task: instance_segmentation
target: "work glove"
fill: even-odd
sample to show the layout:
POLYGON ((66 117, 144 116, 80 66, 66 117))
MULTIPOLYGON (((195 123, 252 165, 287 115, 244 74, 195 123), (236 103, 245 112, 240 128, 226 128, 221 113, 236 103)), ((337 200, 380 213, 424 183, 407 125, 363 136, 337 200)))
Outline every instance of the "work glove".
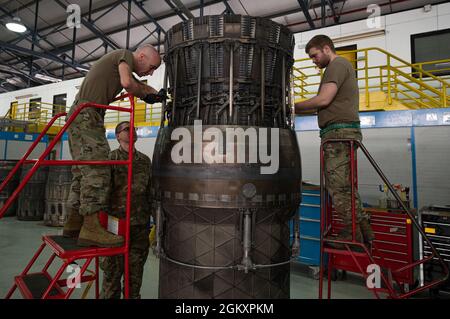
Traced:
POLYGON ((146 95, 143 99, 145 102, 150 104, 159 103, 165 101, 167 98, 167 92, 165 89, 161 89, 157 94, 150 94, 146 95))

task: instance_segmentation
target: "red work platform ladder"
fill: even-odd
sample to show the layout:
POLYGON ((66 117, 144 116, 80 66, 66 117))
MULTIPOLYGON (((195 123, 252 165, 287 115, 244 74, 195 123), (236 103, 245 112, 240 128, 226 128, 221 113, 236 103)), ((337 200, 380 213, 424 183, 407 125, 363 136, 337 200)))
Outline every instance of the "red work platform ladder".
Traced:
POLYGON ((322 299, 323 291, 323 280, 326 266, 327 268, 327 298, 331 299, 331 286, 333 270, 341 270, 359 273, 367 280, 372 273, 368 273, 368 265, 378 266, 380 282, 384 287, 368 287, 378 300, 381 294, 387 294, 388 298, 399 299, 404 299, 430 288, 434 287, 446 281, 449 275, 449 271, 447 265, 430 241, 412 213, 401 199, 378 165, 361 142, 351 139, 331 139, 322 143, 320 151, 321 171, 321 232, 320 255, 319 288, 319 298, 322 299), (357 147, 361 150, 394 197, 413 225, 422 236, 432 250, 432 254, 422 259, 408 263, 403 266, 393 268, 391 263, 384 255, 375 240, 371 248, 356 240, 356 200, 355 195, 358 189, 357 160, 356 151, 357 147), (352 240, 341 240, 333 239, 343 225, 337 220, 335 211, 333 207, 331 198, 327 192, 324 168, 324 146, 330 143, 348 143, 350 147, 350 165, 352 228, 352 240), (416 267, 427 262, 437 258, 442 268, 442 277, 408 291, 403 286, 402 278, 406 272, 412 271, 416 267), (345 248, 341 249, 329 247, 330 243, 339 244, 345 248), (378 256, 375 261, 374 255, 378 256))
POLYGON ((60 113, 54 116, 39 135, 22 158, 8 175, 0 186, 0 193, 23 164, 34 164, 13 193, 0 210, 0 220, 9 207, 39 167, 44 166, 71 165, 128 165, 128 186, 126 202, 125 245, 121 247, 111 248, 85 247, 78 246, 76 239, 59 236, 43 236, 41 245, 31 260, 19 276, 15 277, 13 285, 6 296, 8 300, 18 287, 24 299, 69 299, 78 283, 95 281, 95 297, 99 299, 99 257, 110 256, 121 254, 125 256, 124 279, 124 297, 129 298, 129 237, 131 192, 132 178, 133 143, 129 144, 129 155, 128 160, 81 161, 73 160, 46 160, 50 153, 74 120, 84 108, 91 107, 107 110, 113 110, 130 113, 130 140, 133 140, 134 130, 134 96, 130 94, 124 94, 115 98, 114 102, 128 97, 130 101, 130 107, 122 107, 88 103, 81 104, 69 118, 64 126, 37 160, 28 160, 28 157, 56 120, 67 113, 60 113), (34 273, 29 273, 31 268, 46 247, 50 247, 52 254, 40 272, 34 273), (78 265, 77 261, 84 261, 77 274, 77 278, 70 278, 62 279, 62 275, 69 265, 78 265), (49 273, 48 269, 57 256, 63 262, 53 278, 49 273), (89 265, 95 259, 95 272, 88 270, 89 265))

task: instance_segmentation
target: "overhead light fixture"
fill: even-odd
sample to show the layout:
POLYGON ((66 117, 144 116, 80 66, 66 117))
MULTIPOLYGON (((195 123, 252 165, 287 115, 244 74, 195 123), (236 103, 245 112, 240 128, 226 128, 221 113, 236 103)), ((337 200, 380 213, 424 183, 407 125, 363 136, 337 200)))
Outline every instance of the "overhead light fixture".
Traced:
POLYGON ((430 12, 432 9, 432 5, 430 4, 426 4, 423 9, 425 13, 426 12, 430 12))
POLYGON ((332 38, 333 43, 340 43, 359 40, 362 39, 366 39, 372 37, 382 36, 386 34, 386 33, 385 29, 377 29, 377 30, 348 35, 340 37, 334 38, 332 38))
POLYGON ((10 84, 15 85, 21 83, 21 82, 14 78, 7 78, 6 81, 7 82, 10 84))
MULTIPOLYGON (((386 33, 385 29, 382 29, 378 30, 360 33, 342 36, 340 37, 333 37, 331 38, 333 42, 333 43, 337 44, 338 43, 342 43, 354 41, 362 39, 366 39, 372 37, 381 36, 386 34, 386 33)), ((306 47, 306 43, 302 43, 297 45, 298 50, 299 49, 303 49, 306 47)))
POLYGON ((88 69, 84 67, 76 67, 76 69, 80 71, 89 72, 89 69, 88 69))
POLYGON ((12 21, 7 23, 6 22, 6 27, 11 31, 19 33, 22 33, 26 31, 27 29, 23 23, 21 21, 19 17, 13 17, 12 21))
POLYGON ((36 75, 35 73, 35 78, 47 81, 53 82, 57 83, 55 82, 60 82, 63 80, 49 76, 43 74, 37 73, 36 75))

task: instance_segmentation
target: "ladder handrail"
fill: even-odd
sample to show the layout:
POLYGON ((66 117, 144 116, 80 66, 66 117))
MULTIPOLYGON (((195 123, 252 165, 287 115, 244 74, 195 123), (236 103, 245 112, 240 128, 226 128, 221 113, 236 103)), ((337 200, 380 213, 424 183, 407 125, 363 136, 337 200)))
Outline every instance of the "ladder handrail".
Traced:
POLYGON ((420 260, 418 260, 406 266, 402 267, 394 272, 398 272, 413 268, 435 257, 438 258, 440 264, 441 264, 444 275, 444 277, 439 280, 432 282, 427 285, 414 289, 405 294, 406 297, 426 289, 446 280, 449 278, 449 270, 447 265, 438 252, 411 211, 409 209, 402 200, 376 162, 362 143, 358 141, 355 141, 378 174, 395 198, 397 202, 401 205, 401 207, 407 214, 411 220, 413 224, 416 229, 426 241, 433 253, 430 256, 420 260))
MULTIPOLYGON (((73 121, 84 108, 91 107, 106 109, 111 109, 120 110, 126 112, 130 112, 129 108, 102 105, 88 102, 79 105, 79 106, 69 118, 66 123, 49 145, 44 151, 24 178, 17 188, 4 204, 0 210, 0 218, 1 218, 32 176, 39 167, 41 162, 49 155, 51 151, 73 121)), ((51 121, 46 125, 44 129, 30 147, 30 148, 9 174, 2 184, 0 186, 0 191, 2 191, 22 164, 26 161, 28 157, 32 152, 41 140, 53 123, 60 117, 66 115, 66 113, 59 113, 53 117, 51 121)), ((85 161, 78 161, 72 160, 70 161, 60 162, 60 164, 56 163, 55 165, 90 165, 95 163, 86 164, 85 161)), ((98 165, 113 165, 108 161, 99 161, 98 165)))
MULTIPOLYGON (((323 255, 324 253, 323 242, 331 242, 341 244, 346 248, 347 254, 349 254, 362 275, 366 279, 368 277, 357 260, 349 245, 358 247, 363 250, 363 251, 372 264, 376 264, 374 258, 369 252, 365 244, 361 243, 356 240, 356 218, 355 195, 355 181, 357 181, 357 172, 354 171, 354 167, 356 166, 357 160, 354 155, 354 146, 353 142, 350 142, 351 152, 351 176, 350 176, 352 183, 351 182, 352 203, 351 207, 352 213, 352 240, 351 242, 334 239, 332 240, 324 238, 332 229, 332 214, 325 216, 330 207, 330 197, 326 193, 324 185, 324 177, 323 168, 324 158, 323 147, 327 142, 321 144, 320 156, 321 174, 320 195, 321 193, 321 234, 320 257, 321 262, 320 269, 320 277, 323 277, 323 255), (324 226, 328 221, 329 223, 327 229, 323 232, 324 226)), ((388 292, 392 296, 396 296, 396 294, 385 275, 381 271, 380 276, 382 281, 387 287, 388 292)), ((323 284, 321 279, 319 285, 319 299, 322 299, 322 290, 323 284)), ((376 298, 380 299, 376 288, 373 292, 376 298)), ((331 294, 331 287, 329 282, 328 299, 331 294)))
MULTIPOLYGON (((442 267, 444 276, 425 285, 414 289, 408 292, 397 296, 399 298, 405 298, 429 288, 433 287, 445 281, 449 278, 449 270, 447 265, 431 242, 422 228, 417 221, 414 215, 404 203, 375 160, 370 154, 361 141, 353 139, 328 139, 321 144, 321 192, 324 193, 325 191, 323 176, 323 146, 329 143, 349 143, 351 148, 351 161, 355 160, 354 155, 355 150, 354 145, 359 147, 379 176, 400 205, 404 212, 408 215, 414 226, 425 240, 431 249, 433 254, 422 259, 416 261, 398 269, 391 271, 394 273, 398 273, 413 268, 434 258, 437 258, 442 267)), ((354 165, 351 165, 352 180, 352 222, 353 236, 355 233, 355 218, 354 195, 354 182, 353 175, 354 165)), ((324 226, 326 220, 321 221, 321 242, 325 241, 340 242, 335 240, 324 240, 324 226)), ((322 211, 322 220, 324 217, 326 208, 323 206, 322 211)), ((354 240, 349 244, 359 244, 354 240)), ((322 259, 323 250, 321 247, 321 261, 322 259)), ((368 254, 369 260, 372 260, 372 256, 368 254)), ((322 206, 326 200, 325 197, 322 201, 322 206)), ((320 298, 322 293, 320 288, 319 294, 320 298)), ((351 250, 348 246, 347 250, 351 250)), ((381 274, 383 279, 383 274, 381 274)))
MULTIPOLYGON (((80 104, 70 116, 62 128, 37 160, 27 160, 28 157, 52 125, 60 117, 66 115, 66 113, 60 113, 54 116, 50 122, 46 124, 43 130, 38 137, 33 143, 29 149, 0 186, 0 192, 6 186, 21 165, 27 162, 35 163, 22 180, 14 192, 0 209, 0 220, 7 210, 40 166, 47 164, 54 165, 113 165, 122 164, 128 166, 126 208, 125 245, 119 251, 125 256, 124 279, 124 295, 127 300, 129 297, 129 257, 131 201, 133 150, 134 144, 129 142, 128 156, 128 160, 124 161, 112 161, 108 160, 98 161, 62 160, 45 160, 70 125, 84 108, 91 107, 103 109, 109 109, 126 112, 130 113, 130 126, 129 139, 132 141, 134 137, 134 114, 135 104, 134 97, 131 93, 126 93, 115 98, 114 101, 128 97, 130 100, 130 107, 122 107, 98 104, 89 102, 80 104)), ((59 278, 55 277, 44 296, 47 294, 59 278)))
MULTIPOLYGON (((10 172, 1 184, 0 187, 0 192, 2 191, 13 177, 18 170, 26 160, 28 157, 33 151, 56 120, 60 117, 66 115, 66 113, 59 113, 53 117, 51 121, 47 124, 27 151, 15 166, 11 172, 10 170, 10 172)), ((0 210, 0 219, 2 218, 4 213, 5 213, 7 208, 9 208, 9 203, 6 209, 2 209, 6 206, 6 202, 4 205, 0 210)))

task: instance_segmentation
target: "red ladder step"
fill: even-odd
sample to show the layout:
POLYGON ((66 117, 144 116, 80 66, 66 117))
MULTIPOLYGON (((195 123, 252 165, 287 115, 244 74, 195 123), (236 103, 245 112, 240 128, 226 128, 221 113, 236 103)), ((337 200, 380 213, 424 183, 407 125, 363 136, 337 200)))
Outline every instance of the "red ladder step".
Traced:
POLYGON ((115 255, 125 253, 125 247, 110 248, 88 247, 82 247, 77 245, 77 240, 72 238, 68 238, 61 236, 53 236, 45 235, 42 237, 43 243, 34 256, 21 275, 14 277, 14 285, 10 290, 6 298, 10 298, 17 287, 25 299, 42 299, 54 280, 55 281, 51 290, 45 299, 67 299, 73 293, 73 287, 68 287, 66 280, 62 276, 67 266, 71 264, 75 264, 81 267, 80 274, 80 283, 95 281, 96 285, 96 297, 98 294, 98 257, 115 255), (40 272, 28 273, 28 272, 42 252, 45 247, 49 247, 53 253, 42 270, 40 272), (53 278, 47 271, 49 267, 53 262, 57 256, 62 262, 53 278), (93 273, 87 269, 92 260, 95 260, 95 265, 96 269, 93 273), (78 264, 77 261, 82 261, 82 264, 78 264), (85 274, 89 272, 92 274, 85 274))
MULTIPOLYGON (((125 298, 129 298, 129 270, 128 266, 129 260, 128 247, 125 243, 122 247, 113 248, 79 247, 74 239, 68 239, 61 236, 43 236, 43 242, 20 275, 15 277, 13 285, 6 295, 6 299, 10 299, 18 287, 25 298, 69 298, 75 289, 71 284, 65 292, 62 288, 67 286, 67 281, 61 278, 68 265, 77 264, 77 260, 84 259, 80 272, 81 282, 95 281, 96 298, 99 297, 98 277, 99 269, 99 257, 117 255, 124 255, 125 263, 124 275, 125 287, 124 292, 125 298), (53 252, 41 272, 29 274, 30 270, 40 256, 45 247, 49 247, 53 252), (60 257, 62 263, 53 279, 47 271, 56 257, 60 257), (95 261, 95 268, 94 273, 87 268, 93 260, 95 261), (93 275, 83 275, 87 272, 93 275)), ((68 119, 56 136, 36 161, 28 158, 50 128, 58 118, 68 115, 64 113, 57 113, 45 126, 28 150, 0 185, 0 192, 10 182, 17 171, 22 165, 33 163, 33 167, 23 179, 17 188, 0 209, 0 218, 2 218, 6 211, 22 190, 39 167, 57 165, 128 165, 128 188, 126 208, 126 225, 129 226, 130 206, 130 198, 132 198, 131 182, 133 157, 132 147, 130 143, 128 160, 118 161, 103 160, 99 161, 92 160, 88 161, 74 160, 46 160, 51 152, 73 121, 84 108, 91 107, 104 110, 112 110, 130 113, 131 135, 133 135, 134 111, 134 96, 128 93, 115 97, 114 102, 128 97, 130 101, 130 107, 111 106, 92 103, 81 103, 77 109, 68 119)), ((126 227, 125 236, 127 244, 129 241, 129 227, 126 227)))
MULTIPOLYGON (((25 275, 16 276, 14 281, 22 295, 26 299, 41 299, 46 291, 50 285, 52 278, 47 274, 43 272, 33 273, 25 275)), ((58 284, 55 284, 48 295, 48 299, 62 299, 64 296, 64 292, 58 284)))
POLYGON ((44 235, 42 238, 45 243, 59 258, 64 259, 75 259, 92 257, 101 256, 110 256, 119 254, 124 253, 124 247, 109 248, 89 247, 83 247, 77 245, 77 240, 73 238, 67 238, 60 235, 48 236, 50 235, 44 235))

